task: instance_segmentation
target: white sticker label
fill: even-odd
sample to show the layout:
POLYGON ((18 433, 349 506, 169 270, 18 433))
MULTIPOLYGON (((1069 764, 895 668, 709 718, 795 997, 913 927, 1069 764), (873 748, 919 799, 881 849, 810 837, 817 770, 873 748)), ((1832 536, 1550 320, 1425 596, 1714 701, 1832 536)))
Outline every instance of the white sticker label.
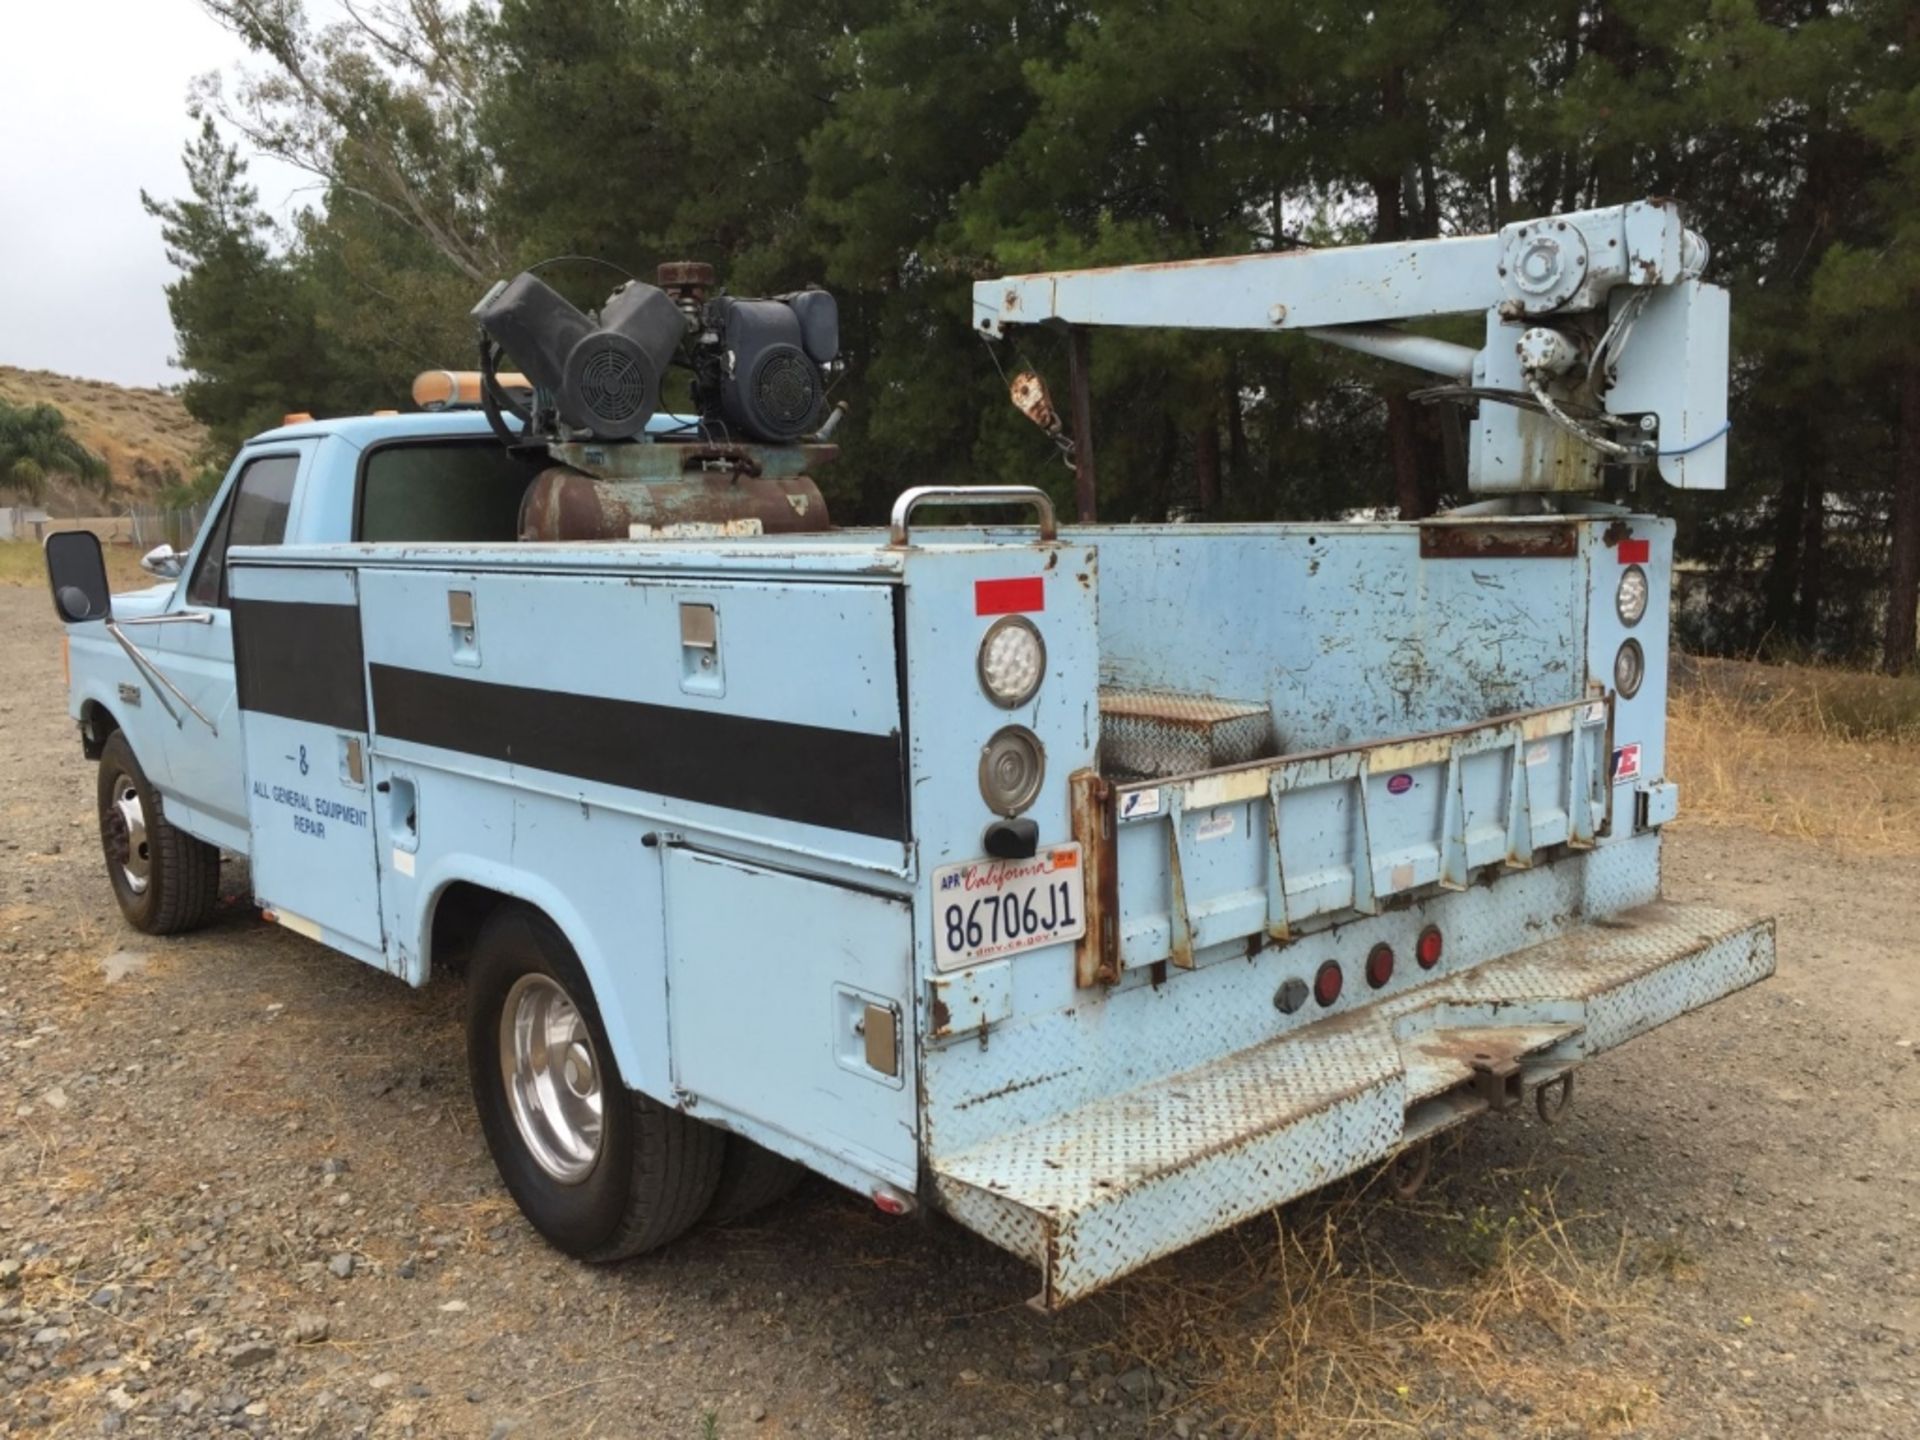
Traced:
POLYGON ((1120 796, 1119 815, 1121 819, 1158 814, 1161 808, 1161 795, 1158 789, 1126 792, 1120 796))
POLYGON ((413 853, 396 847, 392 853, 392 860, 393 868, 399 873, 405 876, 412 877, 415 873, 415 857, 413 853))
POLYGON ((1209 841, 1224 838, 1237 830, 1237 817, 1233 811, 1216 812, 1200 823, 1196 830, 1196 840, 1201 841, 1209 841))
MULTIPOLYGON (((629 528, 629 538, 635 540, 680 539, 708 540, 758 537, 764 533, 764 524, 757 516, 720 522, 708 521, 685 521, 656 526, 645 522, 631 522, 629 528)), ((797 513, 805 513, 797 507, 797 513)))
POLYGON ((1536 742, 1527 749, 1525 757, 1525 764, 1530 767, 1544 764, 1549 761, 1551 754, 1551 748, 1545 741, 1536 742))

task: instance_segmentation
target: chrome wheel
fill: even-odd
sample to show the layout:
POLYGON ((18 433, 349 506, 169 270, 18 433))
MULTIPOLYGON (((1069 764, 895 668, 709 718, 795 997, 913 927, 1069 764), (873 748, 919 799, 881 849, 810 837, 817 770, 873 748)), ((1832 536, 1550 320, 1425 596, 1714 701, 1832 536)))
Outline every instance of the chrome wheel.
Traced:
POLYGON ((151 863, 147 822, 140 792, 131 777, 122 772, 115 775, 112 787, 112 799, 103 818, 112 862, 120 867, 127 889, 136 895, 145 893, 149 885, 151 863))
POLYGON ((562 1184, 579 1183, 594 1169, 603 1138, 603 1101, 601 1069, 591 1034, 578 1008, 558 982, 543 973, 522 974, 508 993, 501 1012, 499 1058, 509 1106, 521 1139, 540 1168, 562 1184))

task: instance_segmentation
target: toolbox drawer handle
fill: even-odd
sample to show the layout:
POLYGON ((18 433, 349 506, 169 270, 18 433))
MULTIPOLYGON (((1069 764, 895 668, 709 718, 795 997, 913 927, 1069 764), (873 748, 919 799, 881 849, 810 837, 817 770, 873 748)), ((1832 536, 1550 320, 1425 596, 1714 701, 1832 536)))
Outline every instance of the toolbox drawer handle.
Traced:
POLYGON ((909 545, 909 523, 913 510, 922 504, 971 505, 1023 504, 1033 506, 1037 512, 1040 541, 1047 543, 1057 540, 1057 524, 1052 502, 1045 492, 1035 487, 1014 485, 956 487, 926 486, 909 488, 900 494, 892 508, 890 526, 890 546, 900 549, 909 545))

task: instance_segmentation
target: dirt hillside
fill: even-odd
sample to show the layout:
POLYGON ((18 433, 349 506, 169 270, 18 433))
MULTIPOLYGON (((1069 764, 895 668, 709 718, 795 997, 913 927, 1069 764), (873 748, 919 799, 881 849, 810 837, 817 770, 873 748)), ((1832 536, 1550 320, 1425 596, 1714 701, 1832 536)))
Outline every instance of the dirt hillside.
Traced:
POLYGON ((64 413, 77 439, 108 461, 114 490, 123 499, 145 499, 163 487, 190 476, 207 436, 202 426, 189 415, 177 396, 159 389, 122 387, 108 382, 64 376, 51 372, 0 366, 0 399, 19 405, 51 403, 64 413))

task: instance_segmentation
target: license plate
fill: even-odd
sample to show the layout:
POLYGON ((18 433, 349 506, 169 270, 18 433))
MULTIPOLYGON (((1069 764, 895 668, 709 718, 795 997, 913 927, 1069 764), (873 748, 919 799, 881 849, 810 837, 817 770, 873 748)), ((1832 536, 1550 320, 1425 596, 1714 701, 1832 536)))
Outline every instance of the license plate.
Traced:
POLYGON ((1042 848, 1033 858, 1022 860, 985 859, 937 868, 933 878, 935 967, 947 970, 1081 937, 1085 932, 1084 877, 1079 844, 1042 848))

